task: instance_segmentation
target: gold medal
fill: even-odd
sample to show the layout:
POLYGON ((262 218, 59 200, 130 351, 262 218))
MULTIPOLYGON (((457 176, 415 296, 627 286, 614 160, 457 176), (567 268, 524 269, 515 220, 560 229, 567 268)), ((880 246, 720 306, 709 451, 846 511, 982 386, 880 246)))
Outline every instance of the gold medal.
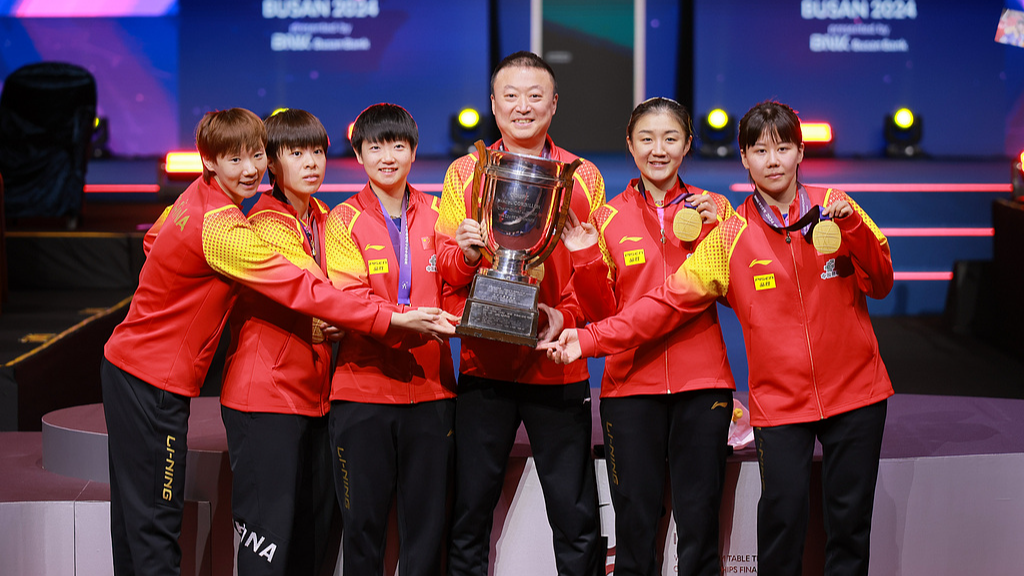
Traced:
POLYGON ((698 238, 701 232, 703 223, 701 215, 696 209, 685 207, 679 210, 676 214, 673 221, 673 232, 679 240, 686 242, 690 242, 698 238))
POLYGON ((841 245, 841 232, 837 224, 831 220, 820 220, 813 230, 812 237, 813 244, 816 250, 821 254, 825 255, 835 253, 841 245))

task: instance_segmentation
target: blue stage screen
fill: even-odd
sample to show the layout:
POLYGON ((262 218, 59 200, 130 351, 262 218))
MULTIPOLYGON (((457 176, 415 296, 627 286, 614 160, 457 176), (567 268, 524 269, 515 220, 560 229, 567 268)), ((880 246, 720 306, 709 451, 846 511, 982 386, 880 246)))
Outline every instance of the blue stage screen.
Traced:
POLYGON ((109 119, 111 151, 121 156, 161 156, 168 150, 193 147, 193 129, 205 111, 239 106, 265 116, 280 107, 305 108, 318 116, 328 129, 334 155, 347 152, 346 128, 364 107, 387 100, 408 108, 420 126, 420 155, 446 155, 450 150, 449 116, 466 106, 489 110, 488 3, 467 0, 120 0, 99 11, 82 11, 80 2, 39 3, 26 0, 0 0, 0 79, 26 64, 42 61, 61 61, 77 64, 91 71, 97 79, 99 114, 109 119))
POLYGON ((828 121, 833 127, 836 154, 845 156, 878 155, 884 150, 883 118, 900 107, 910 107, 923 121, 922 149, 935 156, 1008 156, 1024 147, 1024 99, 1020 85, 1024 74, 1024 50, 995 42, 995 32, 1004 3, 1000 0, 791 0, 768 2, 750 0, 695 0, 695 112, 697 117, 718 106, 738 117, 759 100, 776 99, 794 107, 805 121, 828 121))

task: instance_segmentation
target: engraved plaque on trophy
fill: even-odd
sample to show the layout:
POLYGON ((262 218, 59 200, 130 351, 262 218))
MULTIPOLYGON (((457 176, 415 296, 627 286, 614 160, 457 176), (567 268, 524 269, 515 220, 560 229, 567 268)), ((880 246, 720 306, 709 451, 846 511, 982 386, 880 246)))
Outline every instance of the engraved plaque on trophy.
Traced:
POLYGON ((574 173, 582 161, 578 159, 569 164, 548 159, 486 148, 481 140, 475 143, 478 157, 472 183, 470 217, 480 223, 484 246, 481 251, 491 267, 481 267, 473 280, 461 323, 456 330, 458 334, 530 346, 536 346, 539 320, 538 304, 539 282, 528 273, 549 257, 558 242, 569 211, 574 173))

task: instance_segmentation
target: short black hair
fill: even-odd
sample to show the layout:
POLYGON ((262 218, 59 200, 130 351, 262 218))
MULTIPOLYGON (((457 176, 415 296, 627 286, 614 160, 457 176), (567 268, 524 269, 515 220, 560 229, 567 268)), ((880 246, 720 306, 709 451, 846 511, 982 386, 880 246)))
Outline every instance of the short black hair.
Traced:
POLYGON ((329 146, 329 138, 326 130, 320 120, 315 116, 307 111, 298 109, 285 109, 272 115, 264 121, 267 131, 268 139, 266 150, 269 159, 274 160, 278 159, 278 155, 283 149, 292 148, 319 147, 326 153, 329 146))
POLYGON ((787 142, 798 145, 802 144, 802 131, 799 118, 796 112, 789 106, 773 100, 766 100, 755 105, 740 119, 738 134, 738 142, 741 152, 755 145, 763 133, 767 130, 769 136, 779 142, 787 142))
POLYGON ((379 143, 396 142, 403 141, 408 143, 411 148, 415 149, 418 144, 418 127, 411 115, 406 109, 398 105, 389 103, 379 103, 370 106, 361 112, 354 123, 351 139, 352 148, 358 153, 362 153, 361 147, 364 142, 379 143))
POLYGON ((507 56, 495 67, 490 80, 491 91, 492 95, 496 94, 494 85, 498 74, 503 69, 512 67, 531 68, 537 68, 545 70, 550 76, 552 81, 554 94, 558 94, 557 83, 554 72, 550 65, 539 56, 529 51, 518 51, 507 56))

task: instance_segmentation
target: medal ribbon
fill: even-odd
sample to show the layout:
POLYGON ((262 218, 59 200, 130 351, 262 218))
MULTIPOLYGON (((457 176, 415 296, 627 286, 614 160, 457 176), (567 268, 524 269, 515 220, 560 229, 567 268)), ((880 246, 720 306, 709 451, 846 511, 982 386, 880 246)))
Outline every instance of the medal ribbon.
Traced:
POLYGON ((759 193, 755 191, 753 199, 760 215, 766 224, 774 230, 780 233, 787 231, 791 232, 800 230, 805 240, 810 242, 812 238, 814 225, 822 218, 820 205, 812 205, 804 187, 799 185, 798 192, 800 218, 794 224, 787 226, 780 222, 775 213, 759 193))
MULTIPOLYGON (((315 219, 312 216, 312 199, 307 209, 307 215, 310 221, 308 226, 301 215, 295 215, 305 236, 310 246, 312 256, 319 267, 323 269, 321 256, 321 252, 318 248, 319 242, 317 227, 313 224, 315 219)), ((282 190, 275 184, 271 193, 272 197, 280 201, 285 204, 290 205, 290 202, 282 190)))
POLYGON ((319 268, 323 268, 321 260, 320 252, 318 249, 318 236, 317 227, 312 222, 312 217, 310 217, 311 222, 309 226, 300 217, 299 222, 301 227, 311 248, 312 255, 319 268))
MULTIPOLYGON (((660 205, 655 202, 656 209, 661 233, 661 240, 664 244, 665 236, 665 229, 664 225, 665 221, 664 212, 666 207, 671 206, 688 199, 691 195, 687 191, 684 184, 681 180, 677 180, 681 193, 670 202, 660 205)), ((641 178, 638 183, 638 190, 643 196, 645 201, 649 201, 643 180, 641 178)), ((693 208, 693 206, 687 202, 684 202, 684 206, 688 208, 693 208)))
POLYGON ((409 199, 409 192, 407 188, 403 198, 401 212, 400 227, 396 225, 380 200, 382 213, 399 263, 399 279, 398 304, 410 305, 411 285, 411 261, 409 241, 407 212, 409 199))

